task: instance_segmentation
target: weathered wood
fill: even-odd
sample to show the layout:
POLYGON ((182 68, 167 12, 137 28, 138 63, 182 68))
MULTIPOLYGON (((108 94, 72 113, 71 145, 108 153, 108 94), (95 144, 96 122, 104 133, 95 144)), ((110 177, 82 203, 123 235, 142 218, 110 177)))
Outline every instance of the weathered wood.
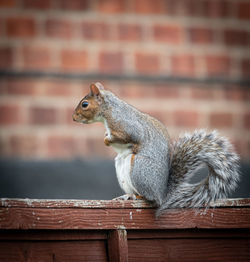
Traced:
POLYGON ((107 238, 107 232, 103 230, 68 230, 31 230, 33 231, 27 230, 0 230, 0 241, 6 240, 25 241, 68 241, 91 240, 106 240, 107 238))
MULTIPOLYGON (((102 230, 0 230, 0 241, 6 240, 23 241, 66 241, 91 240, 106 240, 110 231, 102 230)), ((171 238, 178 239, 183 238, 187 239, 192 238, 220 238, 224 239, 229 238, 245 238, 250 239, 250 229, 243 228, 245 229, 230 229, 232 230, 224 229, 181 229, 141 230, 127 230, 127 240, 140 239, 173 239, 171 238)))
MULTIPOLYGON (((37 208, 35 207, 44 208, 93 208, 97 209, 108 208, 116 209, 127 208, 143 208, 143 209, 147 208, 151 209, 155 207, 149 202, 142 200, 130 200, 126 201, 122 200, 61 200, 39 199, 16 199, 0 198, 0 207, 9 207, 32 208, 37 208)), ((210 206, 211 207, 244 207, 250 206, 250 199, 221 199, 211 203, 210 206)))
POLYGON ((232 230, 224 229, 181 229, 183 230, 178 229, 172 230, 174 229, 168 230, 129 230, 127 236, 128 240, 153 239, 191 239, 195 238, 202 239, 214 239, 212 238, 221 239, 228 239, 226 238, 235 239, 242 238, 246 239, 250 239, 250 227, 249 229, 243 228, 245 229, 230 229, 232 230))
POLYGON ((198 238, 194 239, 153 239, 129 240, 128 243, 129 262, 160 261, 168 261, 175 262, 179 261, 192 262, 224 261, 228 262, 232 261, 245 262, 250 262, 250 246, 249 239, 218 239, 214 238, 210 239, 203 239, 198 238))
POLYGON ((0 261, 37 261, 37 258, 44 261, 143 261, 250 261, 250 199, 221 200, 211 204, 209 209, 170 209, 160 218, 155 218, 155 208, 147 202, 141 201, 99 201, 61 200, 0 199, 0 261))
POLYGON ((190 228, 250 228, 250 208, 213 208, 205 210, 200 210, 200 214, 197 210, 189 209, 170 209, 160 218, 156 219, 154 215, 154 209, 114 209, 110 208, 102 209, 69 209, 65 208, 57 209, 49 208, 20 208, 13 207, 9 208, 0 208, 0 229, 87 229, 117 229, 121 228, 128 229, 177 229, 190 228))
POLYGON ((153 208, 152 204, 143 200, 134 200, 136 201, 130 200, 126 201, 122 200, 61 200, 39 199, 14 199, 0 198, 0 207, 9 207, 32 208, 37 208, 35 207, 44 208, 75 208, 73 209, 82 208, 88 208, 86 209, 92 208, 96 209, 109 208, 115 209, 128 208, 153 208))
POLYGON ((111 230, 108 236, 108 250, 109 262, 127 262, 128 260, 128 249, 127 238, 127 234, 126 230, 122 229, 119 229, 115 230, 111 230))
POLYGON ((74 262, 101 261, 105 262, 108 261, 106 252, 106 248, 105 241, 95 241, 50 241, 46 242, 40 241, 31 242, 21 241, 23 242, 18 241, 12 242, 7 241, 0 244, 0 262, 17 262, 24 261, 35 262, 39 261, 74 262))

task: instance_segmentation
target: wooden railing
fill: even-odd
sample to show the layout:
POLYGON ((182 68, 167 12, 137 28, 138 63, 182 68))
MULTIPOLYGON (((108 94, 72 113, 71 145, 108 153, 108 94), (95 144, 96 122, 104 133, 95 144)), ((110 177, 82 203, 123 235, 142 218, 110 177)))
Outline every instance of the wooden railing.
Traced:
POLYGON ((134 201, 56 200, 4 199, 0 199, 0 261, 12 262, 17 261, 131 261, 250 261, 250 199, 240 199, 222 200, 213 204, 207 209, 169 209, 160 219, 154 216, 155 208, 141 200, 134 201))

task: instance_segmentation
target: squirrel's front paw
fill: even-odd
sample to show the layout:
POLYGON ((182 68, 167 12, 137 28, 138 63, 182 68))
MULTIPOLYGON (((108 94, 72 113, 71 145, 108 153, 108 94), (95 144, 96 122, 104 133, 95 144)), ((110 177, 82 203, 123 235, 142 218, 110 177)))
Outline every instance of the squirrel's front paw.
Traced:
POLYGON ((109 132, 105 132, 104 141, 104 143, 107 147, 108 145, 109 147, 112 142, 112 135, 110 134, 107 133, 109 132))
POLYGON ((110 146, 110 144, 111 142, 109 137, 107 136, 106 135, 104 139, 104 143, 106 146, 110 146))
POLYGON ((125 194, 123 195, 122 195, 113 199, 114 200, 134 200, 135 199, 134 196, 136 195, 130 194, 125 194))
POLYGON ((114 200, 144 200, 146 199, 142 196, 137 195, 133 194, 126 194, 121 196, 120 196, 113 199, 114 200))

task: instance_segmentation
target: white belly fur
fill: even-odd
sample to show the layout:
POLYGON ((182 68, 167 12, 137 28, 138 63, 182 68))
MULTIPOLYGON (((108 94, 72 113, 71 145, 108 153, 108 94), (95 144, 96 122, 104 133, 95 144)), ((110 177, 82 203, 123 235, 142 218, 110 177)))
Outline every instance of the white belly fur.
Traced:
MULTIPOLYGON (((134 187, 133 186, 131 180, 131 156, 132 158, 131 144, 120 144, 112 143, 111 145, 113 148, 117 153, 117 155, 115 159, 115 165, 117 178, 120 186, 124 191, 127 194, 133 194, 138 193, 134 187)), ((111 135, 111 130, 109 129, 107 121, 104 119, 103 121, 106 129, 107 135, 110 139, 111 135)))
POLYGON ((133 194, 138 193, 134 187, 133 186, 131 180, 131 159, 132 155, 133 155, 129 144, 125 145, 119 144, 112 144, 112 146, 117 153, 117 155, 115 159, 115 165, 117 177, 119 184, 126 194, 133 194))

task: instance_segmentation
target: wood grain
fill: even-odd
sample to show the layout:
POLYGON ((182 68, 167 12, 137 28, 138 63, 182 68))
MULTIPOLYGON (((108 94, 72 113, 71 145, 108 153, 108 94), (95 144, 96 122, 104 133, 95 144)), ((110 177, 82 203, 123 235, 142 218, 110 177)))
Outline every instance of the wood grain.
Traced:
POLYGON ((35 262, 39 261, 64 262, 74 262, 97 261, 104 262, 108 261, 106 252, 105 241, 67 241, 69 242, 61 241, 55 241, 43 242, 39 241, 33 242, 26 242, 24 241, 20 242, 16 241, 14 242, 1 242, 0 247, 0 262, 20 262, 24 261, 35 262))
POLYGON ((101 230, 66 230, 0 230, 0 241, 55 241, 70 241, 75 240, 73 241, 86 240, 106 240, 107 238, 107 231, 101 230))
POLYGON ((169 209, 161 218, 155 219, 155 208, 147 202, 141 201, 100 201, 60 200, 0 199, 0 262, 19 261, 45 261, 61 262, 68 261, 168 261, 174 262, 179 261, 250 261, 250 199, 221 200, 211 204, 209 209, 169 209))
POLYGON ((249 239, 202 239, 196 238, 198 239, 154 239, 130 240, 128 241, 129 257, 129 262, 165 261, 178 262, 176 261, 195 262, 218 261, 228 262, 232 261, 246 262, 250 262, 250 246, 249 239))
MULTIPOLYGON (((147 208, 151 209, 155 207, 151 203, 144 200, 84 200, 61 200, 39 199, 16 199, 0 198, 0 207, 12 207, 33 208, 37 207, 42 208, 75 208, 73 209, 80 208, 96 208, 94 209, 101 208, 111 208, 115 209, 126 208, 147 208)), ((221 199, 211 203, 209 207, 250 207, 250 199, 242 199, 221 199)))
POLYGON ((128 262, 128 249, 127 238, 127 234, 126 230, 122 229, 117 229, 119 230, 111 230, 108 236, 108 246, 109 262, 128 262))
POLYGON ((247 228, 241 229, 199 229, 195 228, 197 229, 178 229, 172 230, 174 229, 168 230, 129 230, 127 236, 128 240, 145 239, 190 239, 194 238, 205 239, 214 239, 212 238, 220 239, 218 238, 224 239, 231 238, 240 239, 244 238, 245 239, 250 239, 250 228, 246 229, 247 228))
POLYGON ((39 199, 14 199, 0 198, 0 207, 9 207, 32 208, 37 208, 35 207, 44 208, 75 208, 73 209, 82 208, 88 208, 86 209, 93 208, 97 209, 108 208, 116 209, 125 208, 153 208, 154 206, 148 202, 144 200, 61 200, 39 199))
POLYGON ((0 208, 0 229, 87 229, 135 229, 155 229, 212 228, 250 228, 250 208, 217 208, 207 209, 205 213, 198 213, 194 210, 190 209, 169 209, 161 218, 156 219, 154 215, 154 209, 85 209, 49 208, 12 208, 0 208))

